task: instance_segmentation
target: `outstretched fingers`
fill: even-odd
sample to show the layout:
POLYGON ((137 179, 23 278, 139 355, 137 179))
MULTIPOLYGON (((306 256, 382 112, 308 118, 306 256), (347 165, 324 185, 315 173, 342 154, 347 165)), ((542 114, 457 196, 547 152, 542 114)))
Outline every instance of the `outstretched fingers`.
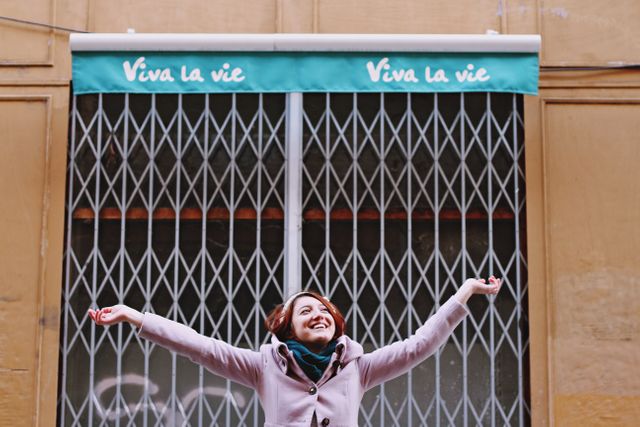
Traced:
POLYGON ((91 319, 97 324, 99 325, 100 324, 99 322, 100 316, 99 318, 100 313, 100 309, 95 310, 91 309, 88 309, 88 314, 91 319))
POLYGON ((97 324, 95 325, 107 325, 105 316, 108 316, 111 311, 111 307, 106 307, 108 308, 99 309, 95 310, 91 309, 88 310, 88 314, 91 319, 97 324))
POLYGON ((499 279, 492 275, 489 279, 489 294, 497 294, 499 291, 502 285, 503 281, 502 279, 499 279))
POLYGON ((494 295, 498 293, 502 284, 502 280, 498 279, 494 276, 491 276, 488 280, 482 279, 471 279, 470 283, 473 290, 472 292, 476 294, 494 295))

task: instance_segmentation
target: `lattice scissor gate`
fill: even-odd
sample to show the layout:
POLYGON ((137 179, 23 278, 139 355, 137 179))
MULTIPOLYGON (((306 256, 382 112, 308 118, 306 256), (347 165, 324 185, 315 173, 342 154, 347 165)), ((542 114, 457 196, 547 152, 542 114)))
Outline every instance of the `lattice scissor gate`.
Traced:
POLYGON ((406 375, 366 394, 361 410, 360 425, 528 425, 528 327, 526 319, 526 261, 524 253, 524 158, 521 96, 488 94, 338 94, 132 95, 75 95, 71 110, 59 402, 59 425, 261 425, 264 419, 255 395, 137 337, 128 324, 106 329, 93 326, 86 317, 87 307, 123 303, 172 318, 206 334, 254 350, 268 340, 261 324, 265 314, 287 293, 300 287, 318 289, 333 299, 347 314, 350 335, 370 349, 407 336, 453 293, 463 277, 495 275, 506 277, 505 288, 496 300, 478 296, 470 304, 472 313, 441 352, 406 375))
POLYGON ((368 394, 361 409, 360 425, 526 425, 530 416, 525 395, 527 370, 526 261, 523 254, 524 184, 521 97, 516 95, 472 94, 321 94, 305 97, 304 110, 303 212, 307 220, 303 229, 303 286, 318 289, 346 310, 352 336, 371 350, 408 336, 453 294, 465 277, 486 277, 492 274, 505 278, 506 285, 497 300, 477 296, 469 302, 472 313, 441 352, 406 375, 368 394))

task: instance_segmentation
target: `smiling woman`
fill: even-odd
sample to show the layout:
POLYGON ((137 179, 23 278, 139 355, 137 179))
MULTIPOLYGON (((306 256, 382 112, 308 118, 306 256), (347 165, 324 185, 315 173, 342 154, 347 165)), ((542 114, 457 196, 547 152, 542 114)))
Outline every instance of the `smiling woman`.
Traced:
POLYGON ((305 292, 293 294, 285 303, 276 307, 265 320, 265 325, 268 331, 282 341, 290 339, 296 339, 311 347, 318 342, 320 351, 331 340, 344 334, 345 320, 338 308, 327 299, 314 292, 305 292))
POLYGON ((336 332, 335 322, 328 308, 320 301, 312 296, 308 295, 299 297, 296 301, 292 309, 293 313, 291 326, 292 338, 304 343, 311 351, 318 353, 324 349, 331 340, 335 338, 336 332))
POLYGON ((124 305, 89 311, 90 316, 98 325, 111 325, 126 321, 137 327, 140 336, 187 357, 216 374, 257 390, 265 415, 265 427, 290 426, 304 427, 323 425, 357 426, 359 406, 365 391, 407 372, 435 352, 448 338, 458 324, 468 313, 465 303, 474 294, 497 294, 503 282, 492 276, 487 284, 483 279, 467 279, 451 298, 410 337, 365 354, 362 346, 344 334, 344 316, 329 300, 313 292, 301 292, 293 295, 273 310, 265 319, 265 327, 272 333, 271 344, 264 345, 257 351, 235 347, 222 341, 205 336, 184 325, 148 312, 143 314, 124 305))

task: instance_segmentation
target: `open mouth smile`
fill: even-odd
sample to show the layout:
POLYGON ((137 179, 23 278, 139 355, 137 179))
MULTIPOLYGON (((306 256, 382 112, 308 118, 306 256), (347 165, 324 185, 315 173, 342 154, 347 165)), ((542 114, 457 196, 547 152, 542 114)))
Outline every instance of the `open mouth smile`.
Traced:
POLYGON ((313 326, 310 326, 310 329, 315 330, 323 330, 327 328, 327 326, 323 324, 317 324, 313 326))

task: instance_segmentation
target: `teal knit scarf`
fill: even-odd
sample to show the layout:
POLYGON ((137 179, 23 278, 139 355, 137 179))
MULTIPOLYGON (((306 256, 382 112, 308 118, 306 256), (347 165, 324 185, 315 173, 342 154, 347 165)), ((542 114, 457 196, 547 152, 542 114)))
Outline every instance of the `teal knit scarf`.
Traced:
POLYGON ((324 350, 319 353, 315 353, 309 350, 306 346, 299 342, 291 339, 285 342, 288 348, 293 354, 296 361, 300 367, 313 382, 317 382, 322 376, 330 361, 331 357, 335 350, 337 344, 336 340, 331 341, 324 350))

